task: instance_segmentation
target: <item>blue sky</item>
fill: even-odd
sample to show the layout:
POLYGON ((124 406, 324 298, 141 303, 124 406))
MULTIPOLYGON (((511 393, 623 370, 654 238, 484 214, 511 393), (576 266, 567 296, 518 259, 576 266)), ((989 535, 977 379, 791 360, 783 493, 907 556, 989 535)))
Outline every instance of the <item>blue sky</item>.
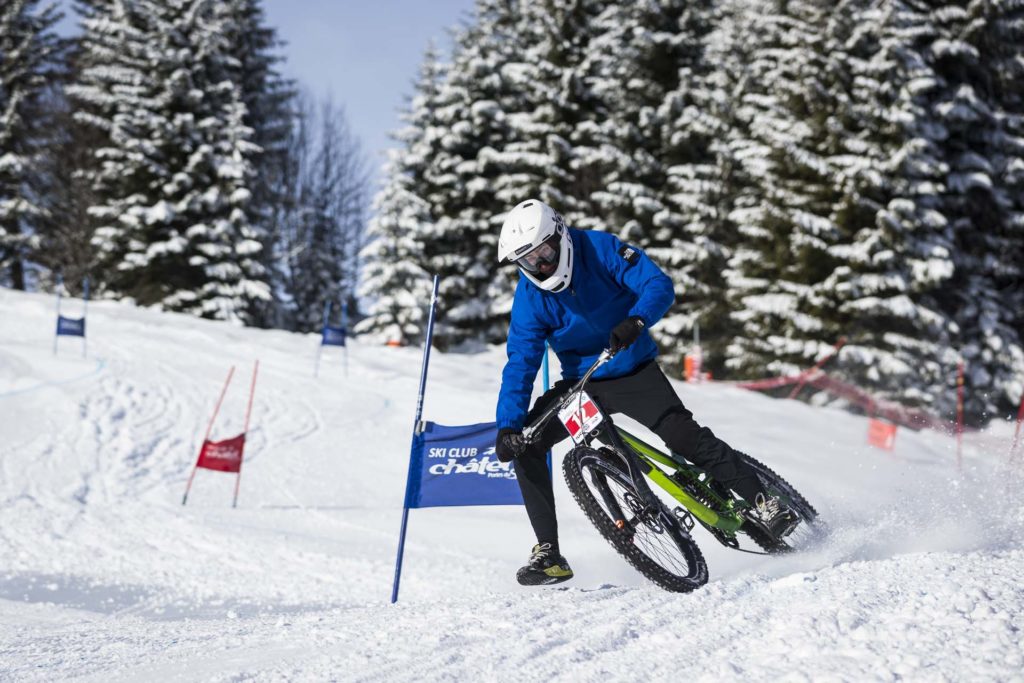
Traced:
MULTIPOLYGON (((385 149, 391 145, 387 134, 399 126, 398 114, 406 96, 412 93, 412 84, 428 41, 433 38, 442 49, 451 45, 445 29, 455 25, 472 11, 474 0, 263 0, 268 22, 285 42, 283 72, 309 88, 314 95, 330 94, 336 102, 343 105, 354 133, 360 138, 377 180, 385 149)), ((70 15, 61 27, 62 32, 75 32, 72 12, 64 10, 70 15)))
POLYGON ((354 133, 360 137, 376 177, 390 141, 387 134, 399 126, 398 114, 406 96, 412 93, 412 83, 429 40, 434 38, 439 46, 447 48, 450 43, 445 29, 455 25, 472 11, 474 0, 263 0, 268 22, 288 44, 283 51, 286 57, 285 73, 309 87, 316 94, 331 94, 338 103, 343 104, 354 133))

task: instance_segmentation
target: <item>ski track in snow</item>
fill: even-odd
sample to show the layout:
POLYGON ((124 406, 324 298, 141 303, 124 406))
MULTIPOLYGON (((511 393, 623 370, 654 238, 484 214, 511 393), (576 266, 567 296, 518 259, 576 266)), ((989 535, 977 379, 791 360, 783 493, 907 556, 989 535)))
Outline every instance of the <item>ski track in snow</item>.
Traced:
MULTIPOLYGON (((690 408, 729 442, 771 465, 804 492, 832 527, 828 542, 800 554, 771 559, 728 551, 697 530, 712 576, 708 587, 688 595, 669 594, 651 585, 619 559, 576 509, 557 469, 555 483, 564 546, 578 577, 564 587, 530 590, 515 585, 514 573, 533 543, 523 510, 515 507, 412 510, 400 603, 388 605, 420 361, 420 350, 351 345, 347 376, 338 349, 325 350, 319 380, 311 376, 317 336, 251 330, 100 301, 90 307, 88 360, 66 339, 57 358, 52 355, 53 304, 49 297, 0 290, 0 630, 0 681, 261 680, 652 680, 774 677, 789 680, 1024 681, 1021 464, 1006 470, 1004 450, 1013 428, 1003 423, 968 438, 963 471, 956 470, 952 440, 942 434, 901 432, 891 455, 864 447, 865 420, 838 411, 768 398, 724 386, 676 386, 690 408), (228 366, 236 370, 211 438, 226 438, 241 432, 252 365, 261 361, 238 509, 230 508, 234 476, 200 470, 185 508, 181 496, 228 366)), ((450 425, 491 419, 504 353, 494 349, 477 355, 433 354, 424 417, 450 425)))

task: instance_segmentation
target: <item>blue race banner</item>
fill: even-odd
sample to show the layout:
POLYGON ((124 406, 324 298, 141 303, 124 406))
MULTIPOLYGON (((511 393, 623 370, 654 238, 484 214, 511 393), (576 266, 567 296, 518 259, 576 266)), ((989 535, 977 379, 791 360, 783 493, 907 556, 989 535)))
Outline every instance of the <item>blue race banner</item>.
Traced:
POLYGON ((327 346, 331 345, 336 346, 346 346, 347 330, 342 326, 336 327, 324 325, 322 329, 322 345, 327 346))
POLYGON ((82 318, 70 318, 61 315, 61 296, 63 288, 63 276, 58 275, 56 286, 56 302, 57 324, 54 339, 53 352, 56 356, 58 349, 58 341, 60 336, 76 336, 82 338, 82 357, 86 358, 86 345, 85 322, 89 297, 89 281, 87 277, 82 280, 83 296, 82 318))
POLYGON ((58 315, 56 335, 61 336, 74 336, 85 337, 85 318, 74 319, 58 315))
POLYGON ((405 504, 407 508, 486 505, 522 505, 523 501, 512 463, 502 463, 496 456, 494 446, 497 435, 497 428, 494 422, 459 426, 445 426, 426 421, 423 431, 414 438, 411 457, 409 482, 405 504))

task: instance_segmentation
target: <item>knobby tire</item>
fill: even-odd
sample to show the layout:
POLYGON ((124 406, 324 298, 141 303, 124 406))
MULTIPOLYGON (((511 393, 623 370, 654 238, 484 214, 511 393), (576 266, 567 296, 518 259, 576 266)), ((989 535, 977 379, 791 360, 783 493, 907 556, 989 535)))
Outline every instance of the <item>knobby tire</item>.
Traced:
MULTIPOLYGON (((619 528, 589 485, 587 480, 596 470, 610 490, 613 486, 642 500, 632 484, 632 480, 615 457, 583 446, 574 449, 563 459, 563 471, 567 484, 577 503, 602 536, 639 572, 660 587, 673 592, 690 592, 704 585, 709 580, 706 562, 699 548, 677 519, 673 525, 664 525, 640 523, 641 532, 664 535, 666 551, 664 559, 681 559, 686 566, 684 571, 668 569, 635 543, 631 534, 619 528), (673 552, 678 558, 667 558, 673 552), (660 531, 652 530, 660 525, 660 531)), ((675 520, 675 515, 663 502, 659 501, 661 511, 675 520)))

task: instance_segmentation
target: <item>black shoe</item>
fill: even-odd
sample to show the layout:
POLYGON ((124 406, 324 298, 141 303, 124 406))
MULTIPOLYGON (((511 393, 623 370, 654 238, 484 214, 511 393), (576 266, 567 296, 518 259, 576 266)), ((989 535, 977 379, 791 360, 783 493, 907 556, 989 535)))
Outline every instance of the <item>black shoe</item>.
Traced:
POLYGON ((517 571, 517 579, 520 584, 530 586, 556 584, 573 578, 573 573, 564 557, 553 550, 551 542, 534 545, 528 564, 517 571))
POLYGON ((755 504, 748 512, 749 516, 768 531, 771 535, 778 539, 783 538, 792 532, 799 523, 800 518, 794 511, 780 501, 778 496, 766 496, 759 492, 755 499, 755 504))

